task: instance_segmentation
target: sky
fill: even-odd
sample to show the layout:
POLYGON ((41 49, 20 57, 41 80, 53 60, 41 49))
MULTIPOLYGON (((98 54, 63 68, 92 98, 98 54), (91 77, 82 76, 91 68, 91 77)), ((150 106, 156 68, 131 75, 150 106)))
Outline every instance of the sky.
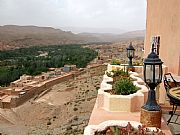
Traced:
POLYGON ((146 0, 0 0, 0 25, 27 25, 46 26, 50 26, 55 28, 76 29, 74 28, 80 29, 84 28, 89 29, 100 29, 98 30, 106 29, 117 30, 117 29, 126 31, 139 30, 145 29, 146 19, 146 0))

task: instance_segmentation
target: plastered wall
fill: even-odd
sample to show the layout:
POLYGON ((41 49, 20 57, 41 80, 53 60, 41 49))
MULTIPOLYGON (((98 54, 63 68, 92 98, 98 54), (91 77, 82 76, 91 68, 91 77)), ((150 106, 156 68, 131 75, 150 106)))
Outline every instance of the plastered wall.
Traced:
POLYGON ((147 13, 146 28, 145 47, 145 56, 146 58, 150 51, 151 46, 150 48, 151 37, 154 36, 160 36, 160 57, 166 66, 168 66, 168 72, 172 72, 176 75, 180 75, 180 0, 147 0, 147 13))

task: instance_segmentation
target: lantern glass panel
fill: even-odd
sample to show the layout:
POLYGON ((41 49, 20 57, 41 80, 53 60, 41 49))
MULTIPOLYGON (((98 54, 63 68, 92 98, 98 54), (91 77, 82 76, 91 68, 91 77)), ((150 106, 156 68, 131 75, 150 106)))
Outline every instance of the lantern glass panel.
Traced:
POLYGON ((134 57, 134 50, 130 50, 130 57, 134 57))
POLYGON ((130 50, 127 50, 127 56, 129 59, 130 55, 130 50))
POLYGON ((162 79, 162 65, 156 65, 156 69, 155 67, 156 73, 155 77, 156 79, 156 83, 160 83, 162 79))
POLYGON ((148 83, 152 83, 154 79, 152 78, 154 78, 153 67, 155 66, 151 65, 146 65, 146 73, 145 71, 146 77, 145 75, 146 79, 147 84, 148 83))
POLYGON ((130 57, 134 57, 134 50, 127 50, 127 56, 130 57))
POLYGON ((158 83, 160 79, 160 65, 155 65, 155 83, 158 83))

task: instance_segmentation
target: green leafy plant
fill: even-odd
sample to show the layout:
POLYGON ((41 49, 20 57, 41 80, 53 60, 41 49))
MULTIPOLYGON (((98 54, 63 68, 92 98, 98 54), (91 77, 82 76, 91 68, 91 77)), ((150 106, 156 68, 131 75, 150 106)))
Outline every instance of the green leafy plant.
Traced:
POLYGON ((127 79, 131 80, 130 75, 129 77, 129 72, 127 71, 125 71, 121 69, 122 70, 116 70, 112 71, 113 73, 112 78, 113 76, 113 81, 114 83, 119 80, 123 79, 127 79))
POLYGON ((83 45, 76 45, 70 44, 72 45, 59 45, 39 46, 35 46, 27 48, 20 48, 11 50, 1 51, 0 52, 0 86, 7 86, 12 82, 18 79, 21 75, 25 74, 30 75, 37 75, 42 73, 40 72, 46 72, 50 68, 58 68, 62 67, 66 64, 75 64, 78 68, 82 68, 87 66, 88 63, 97 57, 98 53, 94 50, 87 48, 83 47, 83 45), (40 56, 43 54, 48 54, 45 56, 40 56))
POLYGON ((120 65, 121 64, 120 60, 116 59, 113 59, 111 63, 111 65, 120 65))
POLYGON ((108 77, 112 77, 112 76, 111 72, 106 72, 106 74, 108 77))
POLYGON ((113 72, 113 77, 120 76, 129 77, 129 72, 127 71, 125 71, 121 69, 122 70, 115 70, 111 71, 113 72))
POLYGON ((137 66, 142 66, 144 64, 141 62, 137 61, 132 63, 134 64, 132 65, 137 66))
POLYGON ((122 95, 127 95, 135 93, 138 89, 139 88, 135 86, 131 80, 127 79, 120 79, 120 80, 115 82, 113 85, 113 91, 115 94, 122 95))

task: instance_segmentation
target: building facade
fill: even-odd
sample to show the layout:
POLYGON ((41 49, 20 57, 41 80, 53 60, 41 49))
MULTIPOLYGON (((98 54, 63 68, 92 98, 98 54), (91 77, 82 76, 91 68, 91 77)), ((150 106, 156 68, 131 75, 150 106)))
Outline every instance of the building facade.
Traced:
POLYGON ((152 37, 156 36, 160 36, 160 42, 159 55, 162 60, 164 63, 168 68, 168 72, 170 72, 176 75, 180 75, 180 0, 147 0, 147 13, 146 28, 145 49, 145 58, 150 53, 151 49, 151 43, 152 37))

